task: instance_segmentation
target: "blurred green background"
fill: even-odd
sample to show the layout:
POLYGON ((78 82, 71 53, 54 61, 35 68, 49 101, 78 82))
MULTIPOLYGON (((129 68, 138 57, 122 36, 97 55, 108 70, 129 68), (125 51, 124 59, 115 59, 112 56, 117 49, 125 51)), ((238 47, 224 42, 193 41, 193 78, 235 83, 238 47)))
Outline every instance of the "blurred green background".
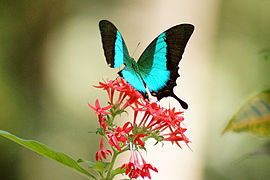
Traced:
MULTIPOLYGON (((188 45, 180 66, 181 77, 175 90, 178 95, 189 103, 190 107, 185 113, 185 121, 193 152, 186 147, 182 150, 169 144, 163 147, 150 149, 148 153, 149 160, 159 169, 159 174, 153 174, 153 180, 169 179, 174 180, 186 179, 193 180, 240 180, 270 180, 270 158, 266 156, 241 159, 244 155, 258 148, 266 139, 252 135, 229 133, 222 136, 220 134, 230 117, 250 95, 270 87, 270 60, 265 57, 270 48, 270 1, 266 0, 206 0, 202 1, 190 0, 151 0, 147 1, 141 0, 80 0, 76 1, 66 0, 0 0, 0 129, 8 131, 23 138, 39 140, 58 151, 62 151, 75 157, 93 160, 94 154, 98 147, 98 139, 96 135, 87 133, 97 128, 96 116, 87 107, 88 102, 93 103, 98 97, 105 106, 105 94, 91 86, 104 79, 115 79, 117 70, 107 68, 103 53, 98 26, 99 19, 108 19, 118 26, 132 55, 139 41, 141 44, 133 56, 137 58, 154 37, 171 26, 181 23, 191 23, 195 25, 195 31, 188 45)), ((85 179, 50 160, 41 157, 0 137, 0 180, 52 180, 56 179, 75 180, 85 179)), ((179 105, 169 98, 161 102, 173 105, 179 105)))

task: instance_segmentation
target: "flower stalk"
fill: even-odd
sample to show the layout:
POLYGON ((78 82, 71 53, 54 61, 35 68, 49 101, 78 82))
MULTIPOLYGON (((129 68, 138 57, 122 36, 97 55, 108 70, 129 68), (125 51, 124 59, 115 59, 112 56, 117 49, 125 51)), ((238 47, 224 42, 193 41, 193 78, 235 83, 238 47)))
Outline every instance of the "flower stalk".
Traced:
POLYGON ((108 170, 108 174, 107 175, 106 180, 112 180, 114 176, 113 177, 112 170, 114 165, 117 157, 119 154, 118 152, 114 150, 113 153, 113 155, 111 161, 110 166, 108 170))

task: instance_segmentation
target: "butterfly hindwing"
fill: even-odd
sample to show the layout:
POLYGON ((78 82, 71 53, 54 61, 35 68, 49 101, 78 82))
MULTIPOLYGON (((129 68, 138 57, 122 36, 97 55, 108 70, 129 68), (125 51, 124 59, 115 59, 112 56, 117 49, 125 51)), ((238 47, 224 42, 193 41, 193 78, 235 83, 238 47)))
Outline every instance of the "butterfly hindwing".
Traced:
POLYGON ((110 22, 106 20, 103 20, 99 22, 99 26, 101 34, 103 47, 107 63, 108 64, 113 68, 117 68, 121 66, 121 65, 125 63, 126 59, 130 58, 129 55, 127 48, 123 39, 120 33, 116 27, 110 22))
POLYGON ((164 97, 171 96, 175 98, 179 101, 181 105, 187 108, 187 104, 183 102, 173 93, 173 89, 176 84, 176 80, 179 76, 178 71, 179 67, 178 66, 187 43, 194 30, 194 26, 190 24, 180 24, 169 29, 161 34, 155 39, 149 45, 145 50, 139 59, 138 64, 141 71, 142 77, 147 86, 152 94, 158 98, 158 101, 164 97))
POLYGON ((143 79, 150 91, 151 92, 156 92, 160 89, 165 86, 170 77, 170 72, 167 68, 167 60, 166 58, 167 50, 166 35, 167 34, 163 33, 157 37, 146 49, 139 60, 138 63, 140 70, 141 75, 143 79))
POLYGON ((128 70, 123 69, 123 70, 119 72, 119 75, 122 77, 137 90, 139 91, 143 94, 147 93, 146 92, 145 86, 142 79, 138 73, 137 73, 133 70, 132 69, 128 70))

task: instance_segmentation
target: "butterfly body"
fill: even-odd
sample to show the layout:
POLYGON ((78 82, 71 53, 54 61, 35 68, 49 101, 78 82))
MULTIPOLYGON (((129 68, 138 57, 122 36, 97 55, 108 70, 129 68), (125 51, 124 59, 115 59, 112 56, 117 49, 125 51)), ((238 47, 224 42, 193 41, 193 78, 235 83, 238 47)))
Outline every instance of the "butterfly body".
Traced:
POLYGON ((137 62, 129 55, 126 45, 118 29, 110 22, 106 20, 102 20, 99 24, 102 40, 105 57, 108 64, 113 68, 117 68, 124 64, 126 66, 118 73, 122 77, 137 90, 142 93, 145 98, 147 98, 146 86, 148 88, 152 95, 157 97, 158 101, 164 97, 170 96, 176 99, 184 109, 187 109, 188 105, 174 94, 173 89, 176 84, 176 80, 179 76, 178 71, 178 65, 182 57, 186 44, 194 30, 194 26, 190 24, 181 24, 173 27, 162 33, 150 43, 137 62))

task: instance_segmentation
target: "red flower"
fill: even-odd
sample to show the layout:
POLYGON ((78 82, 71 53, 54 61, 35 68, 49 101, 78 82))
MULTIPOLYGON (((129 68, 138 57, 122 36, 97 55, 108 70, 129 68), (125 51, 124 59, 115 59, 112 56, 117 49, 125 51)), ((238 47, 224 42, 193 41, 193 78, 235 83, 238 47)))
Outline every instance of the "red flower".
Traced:
POLYGON ((186 130, 187 129, 185 129, 181 128, 177 129, 175 131, 168 134, 164 134, 163 136, 170 136, 163 139, 165 141, 171 141, 172 144, 175 143, 181 148, 180 143, 179 145, 179 141, 184 141, 187 145, 190 142, 188 138, 184 135, 184 133, 186 130))
POLYGON ((125 167, 126 169, 125 174, 129 176, 130 178, 134 178, 137 179, 140 175, 141 170, 135 167, 135 165, 131 162, 124 164, 119 168, 123 169, 125 167))
POLYGON ((100 160, 101 162, 102 159, 106 159, 106 155, 112 155, 112 150, 108 150, 104 149, 104 138, 102 137, 100 141, 100 149, 96 154, 96 161, 100 160))
POLYGON ((114 88, 114 84, 115 82, 111 80, 107 81, 103 82, 105 83, 101 82, 99 82, 99 86, 93 86, 96 88, 101 88, 105 90, 106 90, 110 100, 111 104, 113 104, 113 97, 115 89, 114 88))
POLYGON ((136 136, 133 141, 135 143, 133 144, 138 144, 143 147, 144 147, 145 143, 139 138, 142 138, 148 135, 145 134, 140 134, 136 136))
POLYGON ((124 164, 120 167, 121 169, 125 167, 126 169, 126 170, 125 174, 129 176, 132 180, 132 178, 138 179, 136 178, 141 177, 143 178, 147 177, 150 179, 151 179, 150 172, 150 170, 152 170, 156 172, 158 172, 158 170, 150 164, 146 163, 146 162, 139 151, 138 151, 131 149, 131 156, 129 162, 129 163, 124 164))
POLYGON ((140 99, 141 101, 143 97, 141 94, 141 93, 136 90, 131 86, 129 84, 128 91, 126 91, 126 96, 128 96, 129 97, 126 102, 122 107, 122 109, 126 109, 125 108, 132 105, 132 104, 139 105, 143 105, 140 103, 140 99))
POLYGON ((110 145, 114 147, 119 151, 121 151, 122 150, 120 146, 119 141, 117 139, 116 134, 111 132, 107 132, 106 134, 108 135, 109 141, 108 141, 110 145))
POLYGON ((89 107, 95 111, 96 111, 96 115, 100 115, 111 114, 111 113, 104 111, 112 108, 112 105, 102 108, 100 106, 98 99, 97 99, 95 103, 95 106, 97 107, 94 107, 89 104, 88 105, 89 107))
POLYGON ((147 178, 151 179, 150 172, 150 170, 152 170, 156 172, 158 172, 157 168, 153 167, 151 164, 145 163, 142 168, 142 172, 143 176, 142 175, 143 179, 145 177, 149 177, 147 178))
POLYGON ((102 128, 106 130, 107 129, 106 120, 107 118, 102 115, 98 115, 99 123, 102 128))
POLYGON ((134 128, 131 126, 132 127, 127 127, 132 124, 129 122, 128 122, 124 124, 122 128, 118 127, 114 129, 113 128, 113 132, 106 132, 107 136, 108 134, 109 139, 109 143, 110 145, 115 147, 118 151, 121 151, 121 148, 119 143, 120 143, 121 141, 122 145, 126 145, 130 131, 134 128))
POLYGON ((126 143, 128 139, 127 137, 130 132, 131 131, 133 127, 132 126, 130 127, 127 126, 132 125, 130 124, 132 123, 128 122, 124 124, 122 128, 118 127, 115 129, 115 131, 117 135, 117 140, 120 141, 124 144, 126 144, 126 143))

